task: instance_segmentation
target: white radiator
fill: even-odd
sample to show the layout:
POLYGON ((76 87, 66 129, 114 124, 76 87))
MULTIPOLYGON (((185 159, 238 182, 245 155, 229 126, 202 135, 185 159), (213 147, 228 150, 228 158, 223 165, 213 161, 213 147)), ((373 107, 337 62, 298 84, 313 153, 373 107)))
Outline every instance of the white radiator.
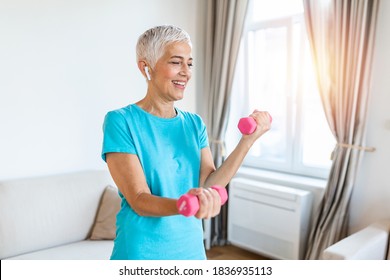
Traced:
POLYGON ((295 189, 288 187, 240 178, 234 178, 231 182, 229 186, 228 227, 228 240, 234 245, 277 259, 285 259, 290 260, 301 259, 304 257, 304 253, 312 204, 312 194, 308 191, 295 189))

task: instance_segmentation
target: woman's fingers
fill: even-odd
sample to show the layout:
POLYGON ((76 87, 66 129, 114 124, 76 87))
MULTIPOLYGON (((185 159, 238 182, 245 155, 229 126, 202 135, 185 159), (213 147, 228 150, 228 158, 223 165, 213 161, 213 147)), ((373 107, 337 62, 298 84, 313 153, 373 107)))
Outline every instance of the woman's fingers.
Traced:
POLYGON ((195 217, 199 218, 200 219, 208 219, 214 217, 220 213, 221 205, 221 199, 218 193, 218 192, 211 188, 202 188, 198 197, 200 206, 199 210, 196 214, 195 217))
POLYGON ((259 136, 263 134, 271 128, 271 117, 269 113, 265 111, 260 111, 256 110, 249 116, 251 117, 256 121, 257 125, 256 131, 253 133, 257 136, 259 136))

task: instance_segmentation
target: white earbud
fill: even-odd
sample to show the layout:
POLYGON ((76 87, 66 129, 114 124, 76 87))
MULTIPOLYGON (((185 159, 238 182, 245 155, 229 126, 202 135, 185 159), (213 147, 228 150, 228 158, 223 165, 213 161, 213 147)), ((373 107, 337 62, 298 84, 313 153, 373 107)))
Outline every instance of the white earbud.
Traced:
POLYGON ((151 79, 147 65, 146 67, 144 67, 145 72, 148 80, 150 81, 151 79))

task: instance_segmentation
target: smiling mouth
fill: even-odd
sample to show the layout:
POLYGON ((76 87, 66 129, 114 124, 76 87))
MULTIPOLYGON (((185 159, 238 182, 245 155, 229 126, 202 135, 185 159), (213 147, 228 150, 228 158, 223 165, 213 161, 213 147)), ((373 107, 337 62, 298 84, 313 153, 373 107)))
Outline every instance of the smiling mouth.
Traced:
POLYGON ((187 86, 186 85, 186 83, 182 81, 173 81, 172 80, 173 84, 183 87, 187 86))

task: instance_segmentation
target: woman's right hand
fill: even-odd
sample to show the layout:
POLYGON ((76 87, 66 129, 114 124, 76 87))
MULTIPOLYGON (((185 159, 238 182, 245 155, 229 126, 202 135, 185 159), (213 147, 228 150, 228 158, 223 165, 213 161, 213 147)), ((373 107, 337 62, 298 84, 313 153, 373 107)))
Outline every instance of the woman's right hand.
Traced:
POLYGON ((256 121, 257 125, 256 129, 253 133, 249 135, 245 135, 246 138, 253 138, 256 140, 262 135, 268 131, 271 127, 271 117, 269 113, 265 111, 262 111, 254 110, 252 114, 251 113, 249 117, 253 118, 256 121))

